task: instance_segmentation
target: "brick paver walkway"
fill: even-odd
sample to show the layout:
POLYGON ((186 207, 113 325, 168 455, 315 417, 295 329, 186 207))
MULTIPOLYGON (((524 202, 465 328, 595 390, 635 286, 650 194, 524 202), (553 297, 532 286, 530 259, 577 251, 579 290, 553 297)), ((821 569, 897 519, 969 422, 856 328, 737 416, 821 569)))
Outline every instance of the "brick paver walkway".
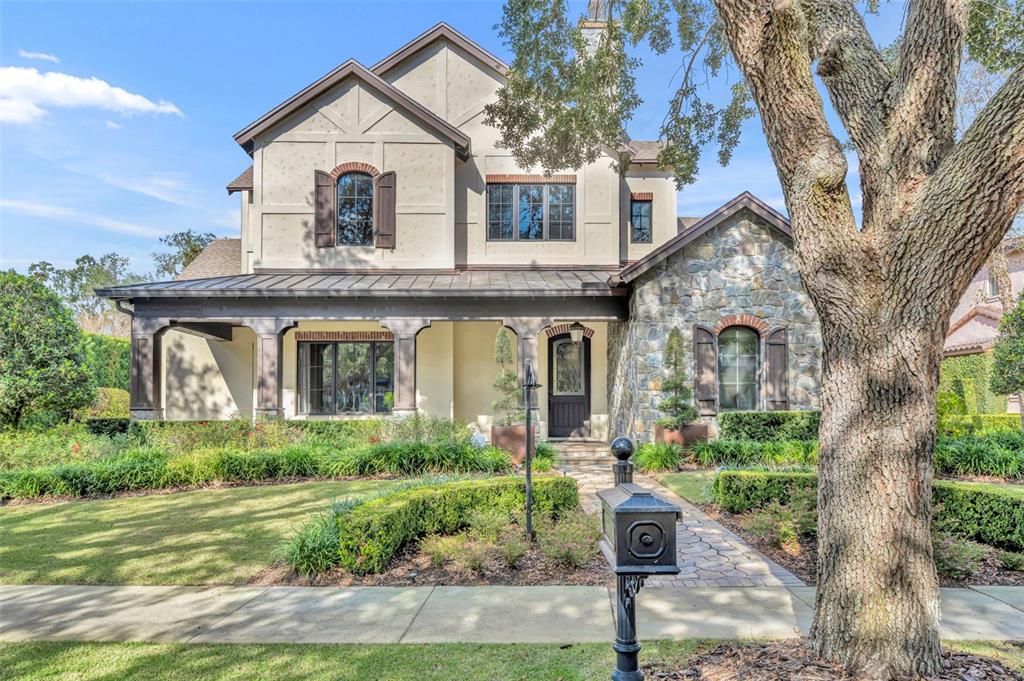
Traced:
MULTIPOLYGON (((682 507, 682 519, 677 526, 677 549, 681 571, 678 576, 648 578, 646 586, 670 588, 716 587, 795 586, 806 586, 801 579, 754 549, 741 538, 702 512, 699 508, 683 499, 650 477, 636 474, 633 481, 682 507)), ((599 508, 596 491, 612 486, 611 466, 567 466, 560 469, 579 481, 582 505, 590 512, 597 512, 599 508)))

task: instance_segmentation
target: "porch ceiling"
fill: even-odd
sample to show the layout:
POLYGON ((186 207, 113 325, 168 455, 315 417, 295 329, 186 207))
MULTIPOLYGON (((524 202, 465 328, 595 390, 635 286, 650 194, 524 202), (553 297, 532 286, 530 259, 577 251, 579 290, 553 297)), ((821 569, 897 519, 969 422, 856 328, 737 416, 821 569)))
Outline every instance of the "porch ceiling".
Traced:
POLYGON ((98 296, 118 300, 157 298, 245 298, 262 297, 371 298, 376 297, 399 298, 491 298, 592 296, 621 296, 626 294, 626 289, 610 286, 608 269, 510 270, 479 270, 439 273, 261 273, 189 280, 148 283, 100 289, 95 290, 98 296))

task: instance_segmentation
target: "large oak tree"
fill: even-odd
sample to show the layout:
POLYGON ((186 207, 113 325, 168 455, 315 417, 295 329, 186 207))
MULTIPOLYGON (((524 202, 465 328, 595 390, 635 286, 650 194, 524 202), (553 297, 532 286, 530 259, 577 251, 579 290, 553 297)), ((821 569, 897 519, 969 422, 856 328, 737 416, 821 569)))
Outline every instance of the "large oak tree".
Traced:
POLYGON ((757 110, 782 186, 793 230, 797 267, 820 318, 824 345, 819 510, 818 590, 810 639, 815 651, 873 678, 932 673, 939 669, 939 595, 930 539, 932 463, 938 370, 950 314, 968 283, 1001 239, 1024 200, 1024 5, 1021 0, 908 0, 898 43, 880 50, 867 31, 863 11, 847 0, 591 0, 587 22, 570 15, 565 0, 507 0, 500 29, 515 58, 507 82, 487 114, 520 164, 552 171, 591 161, 609 150, 620 151, 624 126, 640 101, 634 86, 641 40, 657 53, 680 48, 680 88, 669 98, 662 136, 669 144, 659 160, 673 167, 681 185, 694 180, 701 150, 716 140, 723 163, 737 142, 740 120, 757 110), (1002 84, 958 140, 955 134, 958 72, 965 56, 985 68, 1006 73, 1002 84), (717 77, 732 59, 744 78, 724 105, 701 89, 700 79, 717 77), (858 226, 847 188, 847 148, 857 153, 863 218, 858 226), (826 96, 843 126, 833 129, 826 114, 826 96))

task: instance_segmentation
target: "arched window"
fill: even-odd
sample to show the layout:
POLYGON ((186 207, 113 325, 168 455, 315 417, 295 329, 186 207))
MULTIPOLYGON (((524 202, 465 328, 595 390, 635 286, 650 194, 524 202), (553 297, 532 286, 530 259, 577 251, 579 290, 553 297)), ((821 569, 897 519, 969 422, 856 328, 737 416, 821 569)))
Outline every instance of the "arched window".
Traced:
POLYGON ((720 411, 749 410, 758 410, 759 387, 758 382, 759 346, 759 337, 756 331, 748 327, 740 326, 733 326, 722 330, 718 337, 718 361, 719 407, 720 411))
POLYGON ((339 178, 337 184, 337 245, 373 245, 373 214, 374 184, 373 179, 369 174, 361 172, 348 172, 339 178))

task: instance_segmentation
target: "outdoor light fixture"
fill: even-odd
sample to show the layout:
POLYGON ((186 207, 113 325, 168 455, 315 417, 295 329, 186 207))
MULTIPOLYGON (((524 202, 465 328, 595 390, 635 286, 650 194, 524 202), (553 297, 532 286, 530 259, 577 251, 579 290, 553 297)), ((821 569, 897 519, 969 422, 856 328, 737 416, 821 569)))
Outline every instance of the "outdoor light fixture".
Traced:
POLYGON ((582 341, 585 328, 582 324, 576 321, 569 327, 569 331, 571 339, 574 344, 578 344, 582 341))

